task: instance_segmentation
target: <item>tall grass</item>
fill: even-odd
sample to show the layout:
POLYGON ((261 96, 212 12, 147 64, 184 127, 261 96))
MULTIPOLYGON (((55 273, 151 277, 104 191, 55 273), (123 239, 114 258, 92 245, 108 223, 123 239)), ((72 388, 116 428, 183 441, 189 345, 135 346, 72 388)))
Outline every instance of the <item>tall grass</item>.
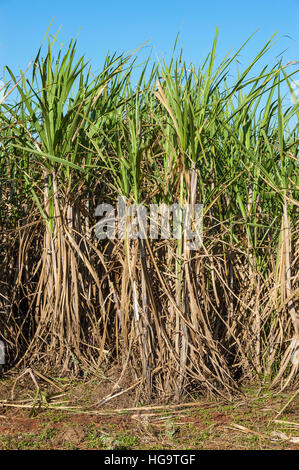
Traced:
POLYGON ((298 104, 285 106, 281 94, 282 85, 291 88, 291 78, 299 70, 278 62, 271 70, 267 66, 256 76, 251 73, 274 43, 272 37, 242 73, 237 75, 232 85, 226 79, 242 47, 215 67, 217 31, 211 52, 198 70, 184 62, 182 56, 151 66, 149 59, 141 71, 136 87, 132 86, 135 56, 107 56, 102 72, 95 77, 84 57, 77 58, 75 41, 54 55, 56 38, 49 39, 44 58, 42 48, 28 71, 17 76, 6 66, 6 86, 0 108, 1 143, 0 150, 1 185, 0 214, 1 232, 0 315, 0 335, 7 344, 10 365, 39 362, 48 367, 59 367, 62 373, 104 368, 116 363, 121 366, 120 381, 128 369, 135 375, 139 393, 148 398, 158 396, 180 398, 184 393, 202 391, 225 395, 237 390, 242 380, 255 378, 286 387, 294 378, 299 367, 290 360, 299 338, 298 293, 298 104), (168 240, 97 239, 95 231, 96 206, 103 202, 115 204, 120 196, 135 204, 154 204, 203 205, 203 243, 200 250, 190 251, 183 236, 168 240))

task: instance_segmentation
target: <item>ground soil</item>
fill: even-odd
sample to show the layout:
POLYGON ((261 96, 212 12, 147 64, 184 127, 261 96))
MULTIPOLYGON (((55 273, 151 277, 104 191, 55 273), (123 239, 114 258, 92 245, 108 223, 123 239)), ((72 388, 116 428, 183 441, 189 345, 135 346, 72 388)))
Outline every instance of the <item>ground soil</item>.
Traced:
POLYGON ((46 375, 39 376, 35 371, 28 371, 20 378, 21 372, 5 375, 0 380, 0 450, 31 449, 146 449, 150 450, 227 449, 249 450, 254 449, 282 449, 299 450, 299 400, 295 390, 270 392, 252 385, 243 388, 244 394, 237 396, 231 400, 213 400, 200 396, 178 403, 136 403, 136 394, 133 387, 130 391, 123 387, 115 389, 117 396, 104 402, 109 397, 115 383, 111 377, 100 377, 82 380, 63 379, 46 375))

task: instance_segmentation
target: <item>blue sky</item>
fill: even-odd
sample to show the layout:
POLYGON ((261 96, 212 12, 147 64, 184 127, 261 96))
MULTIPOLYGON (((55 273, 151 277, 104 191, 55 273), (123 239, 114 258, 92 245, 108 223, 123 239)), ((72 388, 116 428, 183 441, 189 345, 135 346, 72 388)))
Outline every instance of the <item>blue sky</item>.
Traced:
POLYGON ((54 34, 62 26, 59 36, 60 42, 66 45, 70 39, 78 34, 78 52, 91 60, 95 70, 100 69, 108 50, 122 52, 134 50, 144 42, 150 40, 140 57, 146 56, 152 49, 152 56, 161 59, 170 57, 177 33, 179 33, 179 47, 183 47, 185 60, 198 65, 209 52, 217 24, 219 28, 218 58, 222 58, 232 47, 235 51, 255 30, 260 29, 240 57, 241 66, 247 64, 276 30, 278 42, 270 53, 265 57, 264 62, 271 63, 276 61, 276 57, 283 51, 283 62, 299 60, 299 0, 215 0, 185 0, 152 0, 148 3, 134 0, 113 1, 89 0, 85 1, 53 0, 47 3, 34 0, 0 0, 0 78, 4 65, 9 65, 17 74, 19 67, 25 69, 34 56, 53 17, 55 17, 51 30, 54 34))

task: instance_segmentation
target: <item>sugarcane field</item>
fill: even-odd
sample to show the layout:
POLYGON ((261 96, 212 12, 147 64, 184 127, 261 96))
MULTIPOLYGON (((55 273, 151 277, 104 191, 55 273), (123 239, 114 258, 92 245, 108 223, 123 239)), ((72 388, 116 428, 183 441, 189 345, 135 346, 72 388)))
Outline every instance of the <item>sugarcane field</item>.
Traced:
POLYGON ((93 64, 94 52, 81 53, 80 34, 61 43, 61 31, 50 24, 25 69, 2 62, 0 37, 0 315, 0 450, 185 450, 299 450, 299 406, 298 383, 299 355, 299 80, 298 54, 290 61, 271 52, 279 38, 275 32, 257 47, 253 55, 246 52, 253 38, 231 40, 232 49, 223 52, 218 26, 209 35, 209 49, 200 64, 186 57, 178 34, 164 58, 151 51, 151 42, 135 35, 135 48, 125 52, 111 52, 107 39, 106 55, 100 66, 93 64))

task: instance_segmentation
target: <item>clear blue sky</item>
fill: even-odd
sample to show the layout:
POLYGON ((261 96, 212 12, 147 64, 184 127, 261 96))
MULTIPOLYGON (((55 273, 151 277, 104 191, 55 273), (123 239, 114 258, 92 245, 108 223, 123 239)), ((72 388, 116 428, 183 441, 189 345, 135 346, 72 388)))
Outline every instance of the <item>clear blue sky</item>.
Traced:
POLYGON ((183 47, 185 60, 198 65, 209 52, 217 24, 219 28, 218 58, 222 57, 232 48, 237 49, 255 30, 260 29, 240 57, 241 64, 246 64, 264 44, 276 30, 279 42, 265 60, 272 64, 278 54, 287 49, 283 54, 284 62, 299 60, 299 0, 155 0, 145 2, 134 0, 79 0, 52 0, 46 3, 39 0, 0 0, 0 78, 4 65, 9 65, 17 74, 19 67, 25 69, 34 56, 52 18, 55 17, 51 31, 55 33, 62 24, 59 40, 65 44, 80 31, 78 39, 78 52, 91 60, 95 70, 101 68, 107 50, 121 52, 134 50, 145 41, 150 40, 143 54, 147 54, 152 47, 153 56, 170 58, 176 34, 180 32, 179 47, 183 47))

